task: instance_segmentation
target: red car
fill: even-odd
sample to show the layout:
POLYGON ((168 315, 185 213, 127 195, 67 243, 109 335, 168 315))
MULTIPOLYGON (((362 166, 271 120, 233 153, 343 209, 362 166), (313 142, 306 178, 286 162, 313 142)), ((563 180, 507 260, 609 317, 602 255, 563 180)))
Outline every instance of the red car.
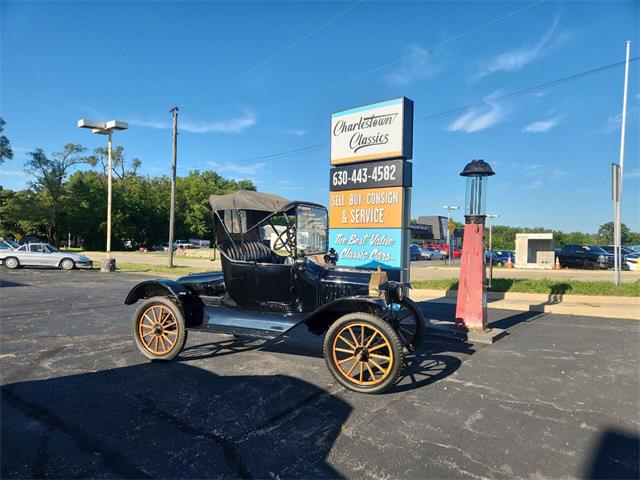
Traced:
MULTIPOLYGON (((422 247, 423 249, 430 248, 435 248, 441 250, 448 258, 449 252, 449 246, 445 244, 438 244, 432 243, 434 244, 423 244, 422 247)), ((453 259, 460 258, 462 254, 462 250, 456 247, 454 247, 453 255, 453 259)))

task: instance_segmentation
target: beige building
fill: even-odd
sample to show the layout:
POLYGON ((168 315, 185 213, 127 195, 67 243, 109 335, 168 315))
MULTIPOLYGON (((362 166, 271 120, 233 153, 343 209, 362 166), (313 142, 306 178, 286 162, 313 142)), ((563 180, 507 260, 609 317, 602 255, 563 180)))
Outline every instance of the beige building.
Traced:
POLYGON ((516 234, 515 247, 515 268, 534 268, 549 269, 553 268, 555 258, 553 233, 522 233, 516 234))

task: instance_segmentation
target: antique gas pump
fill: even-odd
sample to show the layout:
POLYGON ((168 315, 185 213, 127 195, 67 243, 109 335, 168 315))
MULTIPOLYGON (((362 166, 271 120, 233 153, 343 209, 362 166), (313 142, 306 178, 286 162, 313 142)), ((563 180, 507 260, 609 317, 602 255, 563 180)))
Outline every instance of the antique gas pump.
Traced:
POLYGON ((485 280, 486 276, 484 258, 484 244, 486 209, 486 199, 487 177, 495 174, 488 163, 482 160, 471 160, 459 175, 466 177, 465 222, 455 322, 458 327, 465 330, 485 330, 487 319, 486 294, 485 280))

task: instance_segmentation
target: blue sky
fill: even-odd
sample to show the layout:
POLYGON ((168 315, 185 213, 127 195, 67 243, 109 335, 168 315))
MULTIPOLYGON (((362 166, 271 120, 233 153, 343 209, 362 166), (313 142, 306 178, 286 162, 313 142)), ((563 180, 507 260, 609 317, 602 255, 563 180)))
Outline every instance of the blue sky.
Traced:
MULTIPOLYGON (((479 2, 386 2, 370 0, 338 2, 167 2, 71 2, 1 1, 1 115, 7 122, 5 133, 12 142, 16 158, 0 167, 0 185, 21 189, 29 180, 21 170, 28 151, 38 148, 54 152, 70 141, 92 149, 103 145, 104 138, 75 127, 78 118, 127 120, 131 129, 114 137, 131 157, 140 157, 145 175, 169 174, 171 152, 170 107, 180 106, 179 175, 193 169, 214 169, 224 176, 253 179, 260 190, 326 204, 328 200, 329 148, 319 147, 302 154, 262 160, 257 157, 328 143, 330 114, 354 106, 404 95, 414 100, 416 119, 485 100, 486 106, 417 125, 414 131, 414 182, 412 216, 443 213, 442 204, 463 204, 464 182, 457 174, 472 158, 484 158, 497 173, 489 182, 488 210, 501 213, 500 224, 591 231, 611 219, 610 164, 618 161, 624 68, 619 67, 504 102, 493 102, 500 95, 625 59, 625 41, 632 40, 632 57, 640 55, 639 2, 630 2, 479 2)), ((640 230, 639 65, 631 63, 622 221, 635 230, 640 230)))

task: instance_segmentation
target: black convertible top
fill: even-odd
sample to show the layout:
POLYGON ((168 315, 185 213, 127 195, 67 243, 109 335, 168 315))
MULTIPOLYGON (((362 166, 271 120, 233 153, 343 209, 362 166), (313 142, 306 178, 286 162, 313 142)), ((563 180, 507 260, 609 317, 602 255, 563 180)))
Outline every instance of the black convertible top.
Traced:
POLYGON ((210 195, 209 202, 214 211, 229 210, 249 210, 267 212, 278 212, 287 206, 296 203, 276 195, 253 191, 241 190, 225 195, 210 195))

